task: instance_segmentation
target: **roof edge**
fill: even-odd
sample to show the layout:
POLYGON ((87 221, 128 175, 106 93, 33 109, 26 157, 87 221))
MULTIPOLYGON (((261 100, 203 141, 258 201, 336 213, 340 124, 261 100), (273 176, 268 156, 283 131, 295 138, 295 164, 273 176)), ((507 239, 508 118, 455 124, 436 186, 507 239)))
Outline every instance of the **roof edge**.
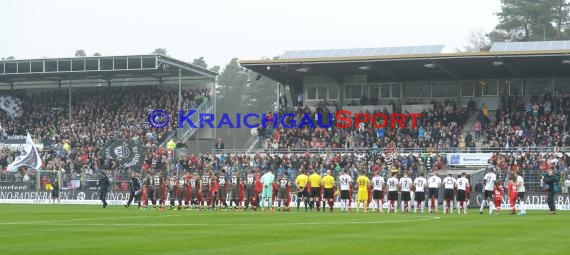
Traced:
POLYGON ((373 56, 351 57, 318 58, 294 59, 246 60, 241 60, 239 61, 241 65, 281 64, 290 63, 308 63, 331 62, 345 62, 364 61, 387 60, 395 60, 418 59, 426 58, 427 59, 450 58, 486 57, 524 56, 531 56, 535 55, 539 56, 558 55, 563 55, 565 54, 570 56, 570 50, 556 50, 552 51, 548 50, 549 51, 519 51, 485 52, 460 52, 452 53, 430 54, 400 55, 373 56))

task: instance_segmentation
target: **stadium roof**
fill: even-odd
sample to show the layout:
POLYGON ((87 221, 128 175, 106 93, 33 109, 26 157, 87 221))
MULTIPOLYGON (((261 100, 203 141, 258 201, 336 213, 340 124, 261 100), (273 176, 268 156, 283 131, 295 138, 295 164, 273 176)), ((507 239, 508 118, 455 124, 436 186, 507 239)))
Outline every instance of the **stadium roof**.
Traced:
POLYGON ((395 47, 369 48, 341 49, 314 50, 286 51, 282 56, 281 54, 280 59, 295 59, 318 58, 345 57, 375 56, 405 55, 414 54, 430 54, 441 53, 445 45, 427 45, 425 46, 417 46, 395 47))
POLYGON ((46 86, 72 80, 74 84, 94 84, 104 81, 109 83, 135 81, 142 82, 146 80, 153 81, 179 76, 179 68, 184 79, 214 79, 218 74, 213 71, 176 59, 161 55, 132 55, 128 56, 106 56, 63 58, 27 59, 23 60, 0 60, 0 88, 12 87, 16 89, 27 85, 46 86))
POLYGON ((368 74, 368 82, 436 80, 486 79, 520 79, 543 78, 570 78, 570 42, 555 42, 530 42, 525 44, 516 43, 509 47, 499 44, 493 45, 493 51, 487 52, 441 53, 437 52, 418 54, 391 54, 387 55, 349 54, 343 56, 323 57, 309 57, 316 55, 312 54, 289 53, 283 58, 268 60, 240 60, 241 66, 282 83, 289 84, 298 82, 303 76, 312 75, 323 75, 341 83, 345 75, 360 74, 368 74), (538 50, 525 50, 531 46, 538 50), (499 51, 502 49, 513 49, 509 51, 499 51))

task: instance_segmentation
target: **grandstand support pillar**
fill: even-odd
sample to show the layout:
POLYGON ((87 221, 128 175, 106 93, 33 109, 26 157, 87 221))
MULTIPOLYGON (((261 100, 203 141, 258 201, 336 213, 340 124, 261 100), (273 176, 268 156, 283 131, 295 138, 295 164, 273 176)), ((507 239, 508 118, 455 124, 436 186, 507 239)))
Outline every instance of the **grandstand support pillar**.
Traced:
MULTIPOLYGON (((183 69, 179 68, 178 73, 178 110, 179 112, 182 110, 181 107, 181 93, 182 81, 181 83, 182 70, 183 69)), ((180 130, 177 130, 177 138, 176 140, 177 142, 180 141, 180 130)))
POLYGON ((199 143, 200 132, 198 131, 196 132, 195 133, 195 144, 197 148, 196 147, 196 152, 199 153, 200 151, 200 141, 199 143))
POLYGON ((278 82, 277 85, 277 102, 276 100, 277 106, 277 110, 278 112, 281 107, 280 103, 281 87, 281 83, 278 82))
POLYGON ((72 84, 71 77, 69 77, 69 86, 68 107, 68 118, 70 122, 72 118, 72 94, 71 96, 72 88, 72 84))
MULTIPOLYGON (((212 101, 214 108, 214 114, 217 114, 217 98, 216 94, 217 88, 217 78, 215 78, 212 80, 213 84, 213 90, 212 101)), ((217 140, 217 130, 215 127, 213 130, 213 138, 217 140)))

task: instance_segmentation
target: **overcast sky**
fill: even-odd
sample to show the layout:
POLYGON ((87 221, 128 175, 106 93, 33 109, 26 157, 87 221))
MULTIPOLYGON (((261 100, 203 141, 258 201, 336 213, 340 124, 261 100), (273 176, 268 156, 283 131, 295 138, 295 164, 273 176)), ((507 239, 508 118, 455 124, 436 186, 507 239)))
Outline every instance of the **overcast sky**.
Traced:
POLYGON ((166 48, 172 57, 186 61, 203 56, 210 65, 224 65, 233 57, 244 59, 257 59, 279 55, 288 50, 349 48, 444 44, 448 53, 464 44, 471 31, 477 29, 490 30, 498 23, 494 13, 500 9, 500 0, 409 0, 405 1, 363 0, 325 0, 321 1, 301 0, 202 0, 198 1, 146 0, 129 1, 117 0, 1 0, 0 5, 2 28, 0 35, 0 57, 14 56, 18 58, 67 57, 73 56, 76 49, 84 49, 88 55, 98 52, 107 55, 147 54, 158 48, 166 48))

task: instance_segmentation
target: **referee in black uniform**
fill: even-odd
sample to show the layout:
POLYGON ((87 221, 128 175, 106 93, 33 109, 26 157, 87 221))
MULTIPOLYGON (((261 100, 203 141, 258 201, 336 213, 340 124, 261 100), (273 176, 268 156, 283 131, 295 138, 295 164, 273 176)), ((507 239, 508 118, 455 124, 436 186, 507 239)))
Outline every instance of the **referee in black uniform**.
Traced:
POLYGON ((135 203, 138 203, 139 209, 141 206, 141 200, 140 196, 141 192, 141 180, 137 177, 135 172, 131 172, 130 193, 129 199, 125 207, 128 208, 133 201, 134 199, 135 203))
POLYGON ((97 187, 100 188, 100 194, 99 192, 100 199, 103 203, 103 208, 106 208, 108 204, 107 203, 106 198, 110 184, 109 178, 107 176, 104 171, 100 171, 102 172, 99 172, 99 181, 97 187))

